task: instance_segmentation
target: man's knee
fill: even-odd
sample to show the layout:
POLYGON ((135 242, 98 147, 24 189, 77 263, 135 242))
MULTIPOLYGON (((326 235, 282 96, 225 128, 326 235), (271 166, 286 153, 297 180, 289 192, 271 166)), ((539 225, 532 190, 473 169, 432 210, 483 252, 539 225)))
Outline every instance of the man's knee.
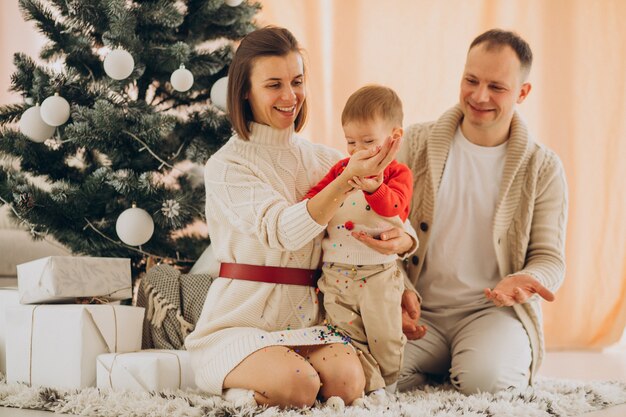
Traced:
MULTIPOLYGON (((423 385, 427 382, 427 375, 432 375, 447 374, 450 363, 450 356, 449 351, 445 347, 436 343, 436 339, 429 341, 425 339, 414 341, 408 341, 405 346, 402 365, 399 375, 397 390, 402 391, 406 391, 417 387, 423 385)), ((430 334, 427 338, 433 338, 430 334)))
POLYGON ((451 382, 457 390, 466 395, 475 394, 481 392, 494 393, 511 388, 525 388, 529 382, 529 372, 522 372, 504 368, 491 366, 475 367, 470 366, 466 368, 454 367, 450 376, 451 382))
POLYGON ((403 368, 400 373, 399 378, 397 384, 397 390, 401 392, 410 390, 425 384, 427 380, 426 375, 422 373, 417 372, 411 369, 407 369, 403 368))

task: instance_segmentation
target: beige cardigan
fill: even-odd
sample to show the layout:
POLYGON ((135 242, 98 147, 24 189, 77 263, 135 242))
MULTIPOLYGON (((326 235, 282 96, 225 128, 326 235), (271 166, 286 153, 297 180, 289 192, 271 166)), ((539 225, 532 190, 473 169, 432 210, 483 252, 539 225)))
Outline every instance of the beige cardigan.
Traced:
MULTIPOLYGON (((494 218, 493 239, 499 270, 502 277, 517 273, 526 273, 536 278, 551 291, 556 291, 563 282, 565 269, 564 249, 567 214, 567 187, 563 167, 556 154, 530 138, 526 126, 516 112, 512 120, 503 177, 494 218)), ((411 125, 406 132, 397 160, 408 165, 413 172, 415 184, 410 219, 418 234, 420 245, 417 252, 407 263, 409 276, 413 284, 417 282, 429 244, 429 231, 435 214, 435 198, 440 184, 452 139, 463 117, 460 107, 456 105, 435 122, 411 125)), ((538 296, 533 296, 530 302, 513 307, 529 335, 533 354, 531 368, 531 381, 543 359, 544 347, 541 306, 538 296)))

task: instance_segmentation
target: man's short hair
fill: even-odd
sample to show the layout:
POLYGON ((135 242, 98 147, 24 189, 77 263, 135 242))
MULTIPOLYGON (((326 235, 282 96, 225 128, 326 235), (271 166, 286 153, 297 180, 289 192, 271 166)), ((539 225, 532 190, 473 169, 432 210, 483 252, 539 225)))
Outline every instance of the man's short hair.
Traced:
POLYGON ((498 29, 492 29, 483 33, 474 39, 471 44, 468 51, 474 47, 484 43, 487 50, 491 50, 505 46, 508 46, 512 48, 516 54, 520 62, 523 73, 527 76, 531 69, 533 57, 531 49, 528 43, 515 32, 498 29))
POLYGON ((344 107, 341 117, 341 124, 345 125, 353 121, 360 122, 373 120, 379 118, 384 121, 392 124, 396 127, 402 127, 403 119, 403 115, 402 102, 396 93, 390 88, 379 85, 368 85, 359 89, 349 97, 344 107))

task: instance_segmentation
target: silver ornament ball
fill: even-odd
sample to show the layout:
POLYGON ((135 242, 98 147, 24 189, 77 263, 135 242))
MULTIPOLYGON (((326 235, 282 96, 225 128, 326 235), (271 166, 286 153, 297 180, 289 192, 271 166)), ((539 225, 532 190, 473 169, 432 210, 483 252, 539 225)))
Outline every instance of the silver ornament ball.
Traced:
POLYGON ((104 70, 109 77, 116 80, 126 79, 132 72, 134 68, 134 59, 130 53, 122 49, 115 49, 107 54, 104 60, 104 70))
POLYGON ((42 102, 40 111, 41 117, 45 123, 51 126, 59 126, 65 123, 69 119, 70 113, 70 105, 64 98, 57 94, 54 95, 47 98, 42 102))
POLYGON ((144 244, 152 237, 154 230, 154 223, 152 218, 148 212, 140 208, 132 207, 121 213, 116 222, 116 232, 121 241, 132 246, 138 246, 144 244))
POLYGON ((174 89, 180 92, 186 92, 192 87, 194 80, 193 74, 183 66, 173 72, 171 76, 170 81, 174 89))
POLYGON ((20 132, 26 136, 31 140, 35 142, 41 143, 50 138, 54 133, 55 129, 56 128, 45 123, 42 118, 40 112, 41 108, 38 104, 26 110, 23 114, 19 122, 19 126, 20 132))
POLYGON ((227 111, 227 97, 228 77, 224 77, 217 80, 213 85, 210 91, 210 98, 212 103, 220 109, 225 112, 227 111))

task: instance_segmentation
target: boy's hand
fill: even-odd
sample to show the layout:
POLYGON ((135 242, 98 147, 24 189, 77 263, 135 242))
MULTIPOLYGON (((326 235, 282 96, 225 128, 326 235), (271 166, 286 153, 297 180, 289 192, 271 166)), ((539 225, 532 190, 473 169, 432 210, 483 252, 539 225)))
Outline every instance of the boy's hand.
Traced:
POLYGON ((351 186, 357 189, 360 189, 371 194, 375 192, 380 186, 383 183, 384 177, 383 173, 378 174, 378 175, 370 177, 354 177, 348 181, 351 186))

